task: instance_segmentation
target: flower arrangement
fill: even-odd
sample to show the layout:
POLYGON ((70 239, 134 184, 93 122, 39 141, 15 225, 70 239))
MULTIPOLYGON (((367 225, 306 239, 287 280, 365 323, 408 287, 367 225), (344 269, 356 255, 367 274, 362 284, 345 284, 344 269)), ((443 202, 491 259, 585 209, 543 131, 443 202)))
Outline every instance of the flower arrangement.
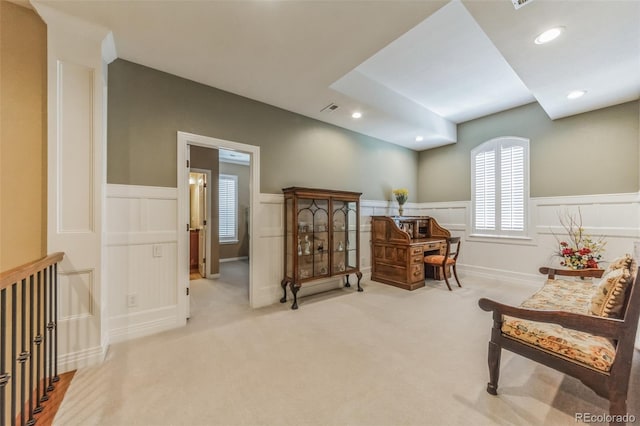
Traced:
POLYGON ((401 205, 405 204, 408 198, 409 193, 407 189, 402 188, 400 189, 395 189, 393 190, 393 194, 396 199, 397 202, 401 205))
POLYGON ((560 223, 568 235, 568 241, 560 240, 556 236, 559 246, 558 256, 562 257, 561 265, 573 269, 577 269, 598 268, 598 262, 602 257, 602 253, 606 244, 601 237, 596 239, 585 233, 582 224, 582 217, 579 208, 577 216, 565 212, 564 216, 559 214, 560 223))

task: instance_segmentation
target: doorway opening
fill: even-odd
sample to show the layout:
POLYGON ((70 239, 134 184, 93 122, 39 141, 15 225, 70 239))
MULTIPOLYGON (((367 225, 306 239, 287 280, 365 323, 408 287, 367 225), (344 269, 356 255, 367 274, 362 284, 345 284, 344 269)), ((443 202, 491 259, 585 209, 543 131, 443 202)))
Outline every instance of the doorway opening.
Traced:
MULTIPOLYGON (((217 154, 225 152, 248 155, 248 178, 248 206, 237 211, 246 218, 244 226, 244 237, 241 237, 241 228, 233 241, 229 236, 229 240, 248 246, 247 259, 240 255, 226 257, 238 261, 248 262, 249 287, 248 296, 249 306, 253 307, 255 290, 253 281, 254 273, 254 241, 256 218, 256 208, 259 202, 259 190, 260 186, 259 173, 259 147, 210 137, 182 132, 178 132, 177 139, 178 223, 178 278, 177 295, 179 322, 184 324, 190 315, 189 279, 190 269, 189 245, 191 228, 190 217, 190 186, 189 179, 191 170, 191 149, 207 148, 215 150, 217 154)), ((221 228, 218 192, 221 180, 219 170, 216 174, 213 170, 210 179, 207 184, 210 220, 207 224, 210 240, 223 245, 222 235, 225 230, 221 228)), ((211 255, 207 254, 205 264, 207 278, 216 278, 215 267, 220 265, 220 256, 212 251, 211 255)), ((205 247, 215 247, 213 243, 205 243, 205 247)), ((216 164, 221 167, 225 167, 223 163, 216 164)))
POLYGON ((211 217, 211 196, 215 196, 215 194, 211 194, 208 187, 211 180, 211 171, 206 169, 190 168, 189 179, 189 222, 190 226, 189 245, 189 269, 190 279, 209 278, 213 277, 211 270, 210 263, 212 258, 211 253, 211 240, 212 242, 210 227, 212 222, 211 217))

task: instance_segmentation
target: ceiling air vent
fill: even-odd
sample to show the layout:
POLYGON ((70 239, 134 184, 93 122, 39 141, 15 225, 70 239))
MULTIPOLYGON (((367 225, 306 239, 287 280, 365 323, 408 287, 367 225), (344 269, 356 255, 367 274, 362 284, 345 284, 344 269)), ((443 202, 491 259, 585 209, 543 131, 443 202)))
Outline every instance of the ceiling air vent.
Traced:
POLYGON ((339 106, 333 103, 331 103, 329 104, 320 110, 320 112, 333 112, 339 108, 339 106))
POLYGON ((511 0, 516 10, 522 7, 527 4, 532 2, 534 0, 511 0))

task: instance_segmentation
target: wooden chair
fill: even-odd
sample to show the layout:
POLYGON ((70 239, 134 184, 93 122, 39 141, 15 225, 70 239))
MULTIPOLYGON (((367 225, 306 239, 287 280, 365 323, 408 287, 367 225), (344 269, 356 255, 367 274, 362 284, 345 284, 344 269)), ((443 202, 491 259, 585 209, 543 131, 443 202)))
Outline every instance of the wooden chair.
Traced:
POLYGON ((459 287, 461 287, 461 285, 457 275, 456 266, 457 259, 460 251, 461 244, 460 237, 447 237, 446 255, 429 255, 424 257, 424 262, 426 266, 430 266, 440 268, 449 291, 453 291, 448 280, 448 276, 449 268, 451 268, 456 281, 459 287), (455 246, 455 250, 452 251, 452 246, 455 246))

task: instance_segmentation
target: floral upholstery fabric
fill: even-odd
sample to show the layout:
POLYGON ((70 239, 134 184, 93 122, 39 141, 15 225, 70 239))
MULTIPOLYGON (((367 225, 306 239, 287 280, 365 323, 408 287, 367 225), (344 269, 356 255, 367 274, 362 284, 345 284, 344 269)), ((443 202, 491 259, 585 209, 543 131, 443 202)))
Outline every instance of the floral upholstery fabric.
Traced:
POLYGON ((592 297, 597 286, 597 282, 586 280, 566 280, 556 279, 554 280, 547 280, 544 286, 537 292, 522 303, 520 307, 531 309, 554 310, 560 310, 568 312, 584 314, 588 313, 592 297))
MULTIPOLYGON (((525 320, 505 315, 503 319, 502 332, 506 335, 555 353, 570 360, 587 365, 602 371, 609 371, 614 360, 616 350, 614 345, 609 339, 566 328, 556 324, 525 320)), ((548 280, 539 291, 524 302, 520 306, 527 309, 559 310, 582 314, 590 315, 591 299, 598 284, 587 281, 548 280)))

